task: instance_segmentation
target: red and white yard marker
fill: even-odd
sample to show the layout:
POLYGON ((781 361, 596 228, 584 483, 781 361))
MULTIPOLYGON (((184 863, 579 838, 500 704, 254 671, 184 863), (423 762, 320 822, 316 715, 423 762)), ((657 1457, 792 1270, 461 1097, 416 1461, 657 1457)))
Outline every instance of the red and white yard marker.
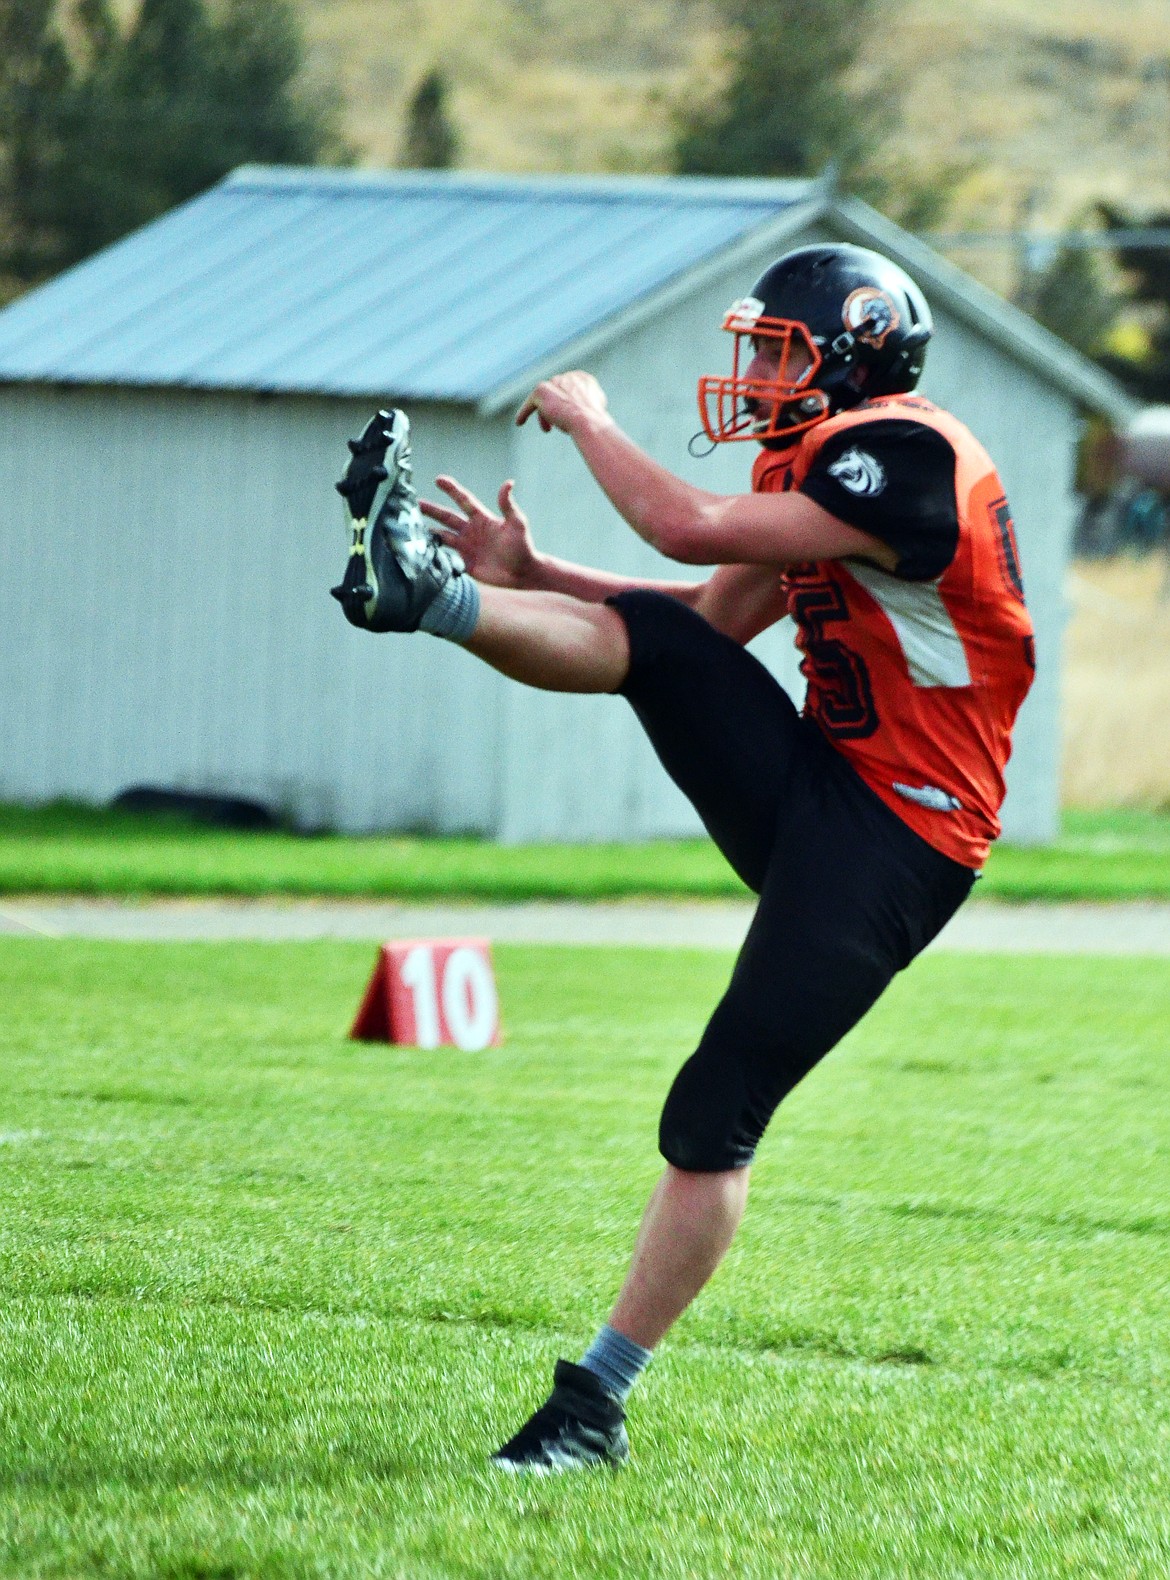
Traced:
POLYGON ((499 1001, 488 941, 483 938, 389 941, 381 947, 375 968, 350 1034, 351 1039, 387 1042, 425 1048, 450 1045, 474 1052, 500 1043, 499 1001))

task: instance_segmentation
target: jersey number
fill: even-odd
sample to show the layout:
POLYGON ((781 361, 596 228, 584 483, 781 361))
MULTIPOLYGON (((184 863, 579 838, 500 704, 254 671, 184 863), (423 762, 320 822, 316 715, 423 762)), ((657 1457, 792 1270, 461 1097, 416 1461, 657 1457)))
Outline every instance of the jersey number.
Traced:
POLYGON ((991 504, 990 509, 995 529, 1000 569, 1008 588, 1020 601, 1024 602, 1024 589, 1017 544, 1010 509, 1006 498, 1000 498, 991 504))
POLYGON ((790 601, 790 611, 802 629, 808 679, 815 692, 815 714, 827 734, 836 739, 862 739, 874 734, 879 724, 868 671, 863 659, 843 642, 824 634, 828 624, 849 619, 849 612, 840 588, 830 581, 820 581, 797 586, 790 601))

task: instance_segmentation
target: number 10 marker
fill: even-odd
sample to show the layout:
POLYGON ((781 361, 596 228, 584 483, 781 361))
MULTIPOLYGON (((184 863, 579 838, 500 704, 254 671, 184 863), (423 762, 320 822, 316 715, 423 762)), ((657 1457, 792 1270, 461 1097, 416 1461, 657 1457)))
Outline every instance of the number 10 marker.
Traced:
POLYGON ((349 1036, 358 1040, 381 1040, 424 1048, 452 1045, 472 1052, 500 1043, 499 1004, 489 945, 485 939, 399 940, 382 945, 373 975, 349 1036))

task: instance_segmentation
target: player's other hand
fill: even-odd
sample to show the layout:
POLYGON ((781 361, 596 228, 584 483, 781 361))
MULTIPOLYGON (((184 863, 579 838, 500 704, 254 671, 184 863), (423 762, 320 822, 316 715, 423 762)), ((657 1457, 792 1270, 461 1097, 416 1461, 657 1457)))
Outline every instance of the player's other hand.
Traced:
POLYGON ((438 475, 436 483, 454 502, 458 509, 420 499, 421 512, 438 525, 438 537, 458 550, 472 576, 486 583, 507 588, 526 585, 536 561, 536 553, 527 518, 515 503, 513 480, 507 480, 500 489, 498 497, 499 514, 489 509, 455 479, 447 475, 438 475))
POLYGON ((544 432, 556 428, 571 434, 575 424, 581 420, 604 415, 607 411, 607 398, 597 379, 588 373, 579 370, 559 374, 539 384, 520 407, 515 420, 520 427, 535 413, 544 432))

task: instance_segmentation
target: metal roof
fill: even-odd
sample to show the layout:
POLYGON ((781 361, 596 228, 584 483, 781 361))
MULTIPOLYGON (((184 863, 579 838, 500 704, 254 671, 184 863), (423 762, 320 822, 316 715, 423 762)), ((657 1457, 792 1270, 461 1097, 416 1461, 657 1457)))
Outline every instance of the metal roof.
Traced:
POLYGON ((301 392, 478 401, 538 362, 809 197, 810 183, 513 178, 427 172, 373 173, 251 167, 239 170, 215 187, 0 312, 0 379, 301 392))
POLYGON ((1137 407, 1116 382, 1070 347, 875 211, 820 182, 694 178, 597 178, 244 167, 207 192, 0 311, 0 381, 160 386, 474 402, 484 414, 500 410, 569 356, 581 357, 697 287, 704 279, 771 244, 779 252, 811 224, 877 249, 907 267, 930 297, 1089 409, 1126 421, 1137 407))

